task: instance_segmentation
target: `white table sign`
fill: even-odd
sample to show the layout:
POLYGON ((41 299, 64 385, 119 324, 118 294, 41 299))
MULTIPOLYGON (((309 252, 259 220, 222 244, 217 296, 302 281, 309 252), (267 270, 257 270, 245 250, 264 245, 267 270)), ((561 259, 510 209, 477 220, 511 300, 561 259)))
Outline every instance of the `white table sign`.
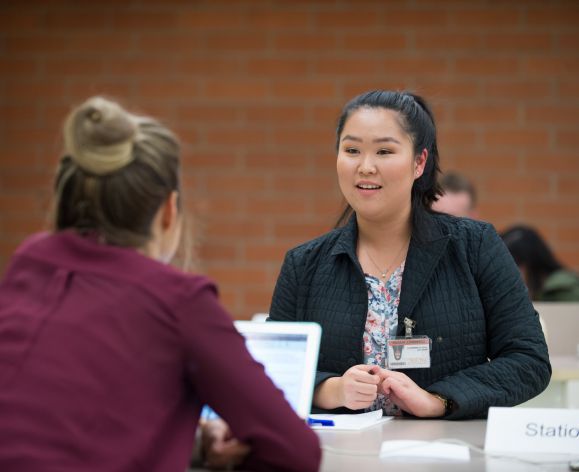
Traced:
POLYGON ((485 442, 485 452, 513 454, 530 453, 579 454, 579 409, 533 408, 514 408, 490 407, 488 417, 485 442))

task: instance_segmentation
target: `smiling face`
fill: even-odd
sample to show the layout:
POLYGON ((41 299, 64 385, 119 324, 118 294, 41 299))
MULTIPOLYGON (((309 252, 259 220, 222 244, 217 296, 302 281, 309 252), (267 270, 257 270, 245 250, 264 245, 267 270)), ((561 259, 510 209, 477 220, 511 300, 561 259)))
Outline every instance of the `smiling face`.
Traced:
POLYGON ((398 112, 389 109, 362 107, 352 112, 345 124, 339 139, 337 163, 337 171, 340 188, 345 198, 359 217, 372 221, 385 221, 404 215, 409 215, 411 206, 411 191, 414 180, 422 175, 427 157, 426 149, 416 157, 411 138, 400 125, 398 112))

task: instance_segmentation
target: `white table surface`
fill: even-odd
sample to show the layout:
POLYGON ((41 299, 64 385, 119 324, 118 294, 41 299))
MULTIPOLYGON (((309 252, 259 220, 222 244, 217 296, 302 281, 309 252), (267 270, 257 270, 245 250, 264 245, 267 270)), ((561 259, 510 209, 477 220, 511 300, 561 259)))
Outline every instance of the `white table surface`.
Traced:
MULTIPOLYGON (((558 464, 533 465, 512 459, 493 458, 471 450, 471 459, 467 462, 431 461, 404 459, 381 459, 378 454, 383 441, 406 439, 427 441, 448 438, 461 440, 470 443, 479 448, 483 449, 486 430, 486 420, 447 421, 443 420, 422 420, 403 418, 397 418, 375 427, 356 432, 333 432, 329 430, 318 431, 324 450, 321 472, 328 472, 421 471, 476 471, 494 472, 543 471, 568 471, 568 456, 552 456, 530 457, 531 459, 545 461, 564 461, 558 464)), ((579 459, 579 447, 576 459, 579 459)))

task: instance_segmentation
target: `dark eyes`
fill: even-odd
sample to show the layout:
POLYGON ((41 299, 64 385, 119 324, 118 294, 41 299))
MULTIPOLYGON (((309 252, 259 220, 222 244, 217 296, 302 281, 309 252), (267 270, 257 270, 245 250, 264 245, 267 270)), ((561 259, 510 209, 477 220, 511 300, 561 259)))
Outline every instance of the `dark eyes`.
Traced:
POLYGON ((386 149, 381 149, 376 153, 379 155, 385 155, 392 154, 392 152, 390 150, 386 149))
MULTIPOLYGON (((345 153, 349 155, 356 155, 361 154, 359 150, 355 148, 347 147, 349 148, 345 148, 345 153)), ((379 149, 376 153, 376 154, 381 156, 388 155, 393 153, 391 150, 387 149, 379 149)))

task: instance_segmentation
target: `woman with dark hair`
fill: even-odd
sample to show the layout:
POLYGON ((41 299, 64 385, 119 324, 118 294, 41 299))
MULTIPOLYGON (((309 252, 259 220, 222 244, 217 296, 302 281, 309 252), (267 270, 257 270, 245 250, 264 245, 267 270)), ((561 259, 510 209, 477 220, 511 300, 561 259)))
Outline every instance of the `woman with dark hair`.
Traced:
POLYGON ((548 384, 551 371, 544 336, 520 274, 495 230, 489 224, 432 212, 430 207, 440 193, 437 183, 439 160, 434 117, 423 98, 410 93, 375 90, 356 97, 345 106, 337 126, 337 171, 340 188, 348 204, 337 229, 287 252, 273 297, 269 319, 283 321, 316 321, 323 329, 313 406, 334 413, 382 409, 386 414, 457 419, 487 416, 488 407, 517 405, 540 393, 548 384))
POLYGON ((547 244, 535 229, 527 226, 514 226, 503 232, 501 236, 519 268, 533 300, 540 301, 579 301, 579 276, 571 271, 565 269, 555 257, 547 244))
POLYGON ((0 471, 185 471, 191 456, 202 405, 209 404, 230 426, 212 422, 203 432, 208 466, 242 466, 244 470, 318 471, 321 454, 317 437, 296 414, 246 348, 228 313, 218 302, 215 283, 200 275, 186 274, 166 264, 173 257, 181 235, 179 143, 171 131, 154 119, 131 114, 112 101, 95 96, 72 111, 64 125, 65 157, 61 160, 55 183, 56 205, 53 231, 30 237, 16 252, 0 285, 0 471))

